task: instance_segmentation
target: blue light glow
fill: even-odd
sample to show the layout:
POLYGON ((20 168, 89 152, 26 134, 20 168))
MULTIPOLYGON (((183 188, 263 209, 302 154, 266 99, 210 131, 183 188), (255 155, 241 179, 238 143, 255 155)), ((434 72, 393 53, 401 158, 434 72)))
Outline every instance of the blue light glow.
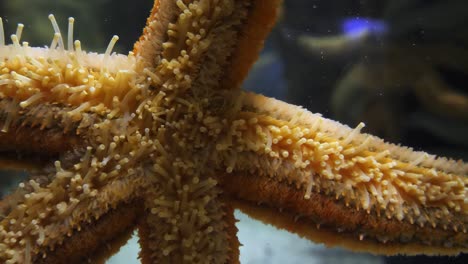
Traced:
POLYGON ((359 36, 366 32, 376 35, 382 35, 386 33, 388 29, 388 25, 382 20, 375 19, 371 18, 354 17, 345 19, 342 23, 342 32, 346 35, 352 37, 359 36))

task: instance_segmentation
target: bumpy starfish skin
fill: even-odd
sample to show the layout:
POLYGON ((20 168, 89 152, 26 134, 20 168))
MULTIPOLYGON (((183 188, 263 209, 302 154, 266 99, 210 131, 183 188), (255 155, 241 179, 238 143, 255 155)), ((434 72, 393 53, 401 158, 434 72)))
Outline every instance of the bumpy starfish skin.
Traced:
POLYGON ((427 254, 440 252, 447 253, 461 251, 467 246, 467 211, 466 186, 468 182, 466 164, 432 156, 422 152, 415 152, 410 149, 386 143, 376 137, 359 133, 362 123, 355 130, 285 103, 253 94, 246 94, 243 105, 244 109, 231 124, 230 131, 217 147, 225 157, 224 161, 227 172, 235 175, 227 175, 222 178, 224 190, 243 201, 235 204, 260 218, 266 217, 250 209, 251 202, 262 202, 268 207, 278 208, 287 212, 294 222, 302 218, 316 223, 324 232, 307 231, 299 223, 295 224, 279 222, 273 223, 319 241, 345 246, 358 250, 365 248, 371 252, 387 254, 423 252, 427 254), (354 242, 370 238, 388 245, 384 247, 354 242), (343 239, 339 241, 329 235, 329 230, 342 233, 343 239), (426 249, 423 245, 432 246, 426 249))
POLYGON ((56 33, 49 49, 32 48, 26 43, 20 44, 22 27, 12 37, 12 45, 4 45, 2 25, 0 35, 0 148, 4 164, 11 159, 19 160, 19 165, 33 164, 32 177, 0 203, 0 261, 6 263, 47 263, 80 262, 93 258, 102 260, 117 248, 105 249, 107 244, 120 245, 134 228, 138 227, 142 250, 140 256, 143 263, 237 263, 239 253, 232 207, 238 207, 265 221, 330 245, 343 245, 354 249, 391 254, 400 253, 455 254, 468 249, 467 165, 386 143, 375 137, 360 133, 361 125, 354 130, 294 106, 239 90, 240 84, 261 48, 264 38, 273 25, 279 3, 271 0, 241 1, 230 0, 168 1, 160 0, 155 3, 143 35, 128 56, 110 54, 117 38, 113 38, 105 55, 82 52, 80 43, 72 38, 73 18, 69 22, 68 38, 64 41, 53 16, 50 17, 56 33))

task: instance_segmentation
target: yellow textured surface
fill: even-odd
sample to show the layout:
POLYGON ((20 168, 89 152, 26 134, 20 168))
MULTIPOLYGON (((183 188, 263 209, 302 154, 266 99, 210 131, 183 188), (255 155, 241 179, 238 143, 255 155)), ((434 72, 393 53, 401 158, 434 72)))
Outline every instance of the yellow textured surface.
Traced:
POLYGON ((16 151, 53 158, 0 204, 0 261, 6 263, 47 262, 48 256, 56 262, 65 261, 65 251, 73 253, 74 259, 85 259, 102 245, 88 231, 94 227, 112 240, 112 232, 103 223, 115 223, 114 213, 131 201, 144 209, 135 213, 139 223, 125 222, 139 228, 142 248, 141 259, 145 263, 237 263, 238 247, 231 206, 225 194, 251 202, 267 202, 272 209, 280 209, 289 203, 288 214, 305 217, 301 223, 315 226, 325 221, 332 233, 342 225, 348 226, 342 236, 354 238, 363 250, 376 250, 368 244, 399 244, 416 248, 422 243, 429 243, 421 252, 457 253, 467 248, 467 165, 388 144, 377 138, 360 133, 360 126, 354 130, 301 109, 275 100, 239 91, 239 85, 256 57, 276 16, 279 1, 189 0, 158 0, 154 6, 143 35, 128 56, 111 54, 117 37, 112 39, 106 52, 100 55, 82 51, 80 43, 69 38, 66 46, 54 18, 50 17, 56 34, 49 49, 32 48, 20 43, 21 33, 12 37, 12 44, 0 44, 0 143, 5 150, 20 146, 16 151), (309 202, 315 198, 325 201, 334 209, 328 211, 309 202), (441 235, 429 241, 422 241, 429 230, 441 235), (381 226, 392 226, 396 232, 387 236, 381 226), (241 174, 253 182, 247 189, 239 188, 246 180, 241 174), (407 236, 398 227, 399 223, 415 236, 407 236), (359 226, 366 226, 365 237, 359 226), (62 145, 55 144, 58 134, 62 145), (358 243, 366 238, 372 243, 358 243))

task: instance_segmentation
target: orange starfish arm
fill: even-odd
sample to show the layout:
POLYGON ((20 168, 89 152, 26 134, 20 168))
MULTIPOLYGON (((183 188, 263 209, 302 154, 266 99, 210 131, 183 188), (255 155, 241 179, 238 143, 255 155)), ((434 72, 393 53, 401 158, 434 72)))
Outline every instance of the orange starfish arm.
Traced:
POLYGON ((51 159, 58 157, 60 153, 63 153, 77 147, 83 140, 79 135, 82 129, 78 129, 80 122, 71 122, 63 123, 58 120, 64 117, 63 113, 71 110, 69 109, 62 109, 57 107, 43 106, 33 109, 20 109, 17 102, 9 100, 1 100, 0 115, 4 116, 0 123, 3 129, 0 135, 0 168, 9 169, 19 169, 39 167, 43 165, 51 159), (62 126, 65 123, 67 127, 62 126))
POLYGON ((124 245, 133 233, 134 227, 139 220, 139 216, 142 210, 138 207, 138 203, 121 204, 116 209, 112 209, 97 220, 92 223, 82 225, 81 229, 73 234, 60 245, 60 250, 46 248, 42 250, 43 259, 40 253, 33 261, 33 263, 55 264, 66 263, 85 263, 87 262, 104 264, 109 256, 114 254, 118 251, 120 247, 124 245))
MULTIPOLYGON (((236 235, 237 229, 234 224, 235 222, 233 208, 212 198, 210 202, 207 198, 210 192, 205 192, 205 205, 203 209, 199 206, 195 209, 185 208, 183 196, 179 198, 164 196, 161 200, 161 196, 146 196, 150 199, 157 198, 148 202, 150 204, 156 203, 151 212, 146 213, 140 221, 138 228, 141 247, 140 257, 143 263, 178 263, 193 262, 202 259, 210 263, 239 263, 239 243, 236 235), (177 210, 184 212, 179 219, 177 210), (175 200, 174 207, 170 202, 175 200), (157 234, 153 231, 157 229, 157 234), (214 220, 217 222, 209 222, 214 220)), ((182 193, 190 203, 201 204, 196 200, 200 197, 191 195, 191 191, 182 193)), ((213 189, 211 195, 217 196, 220 190, 213 189)))
POLYGON ((467 229, 468 219, 468 207, 466 200, 468 166, 463 163, 436 157, 406 148, 386 143, 374 136, 359 133, 360 126, 354 130, 335 122, 279 101, 252 94, 246 94, 243 109, 232 123, 229 132, 217 143, 217 148, 223 156, 227 174, 222 177, 223 187, 236 201, 240 206, 264 221, 276 223, 285 228, 329 245, 340 245, 363 251, 369 251, 381 254, 416 253, 433 254, 437 253, 456 254, 467 251, 468 239, 467 229), (271 212, 264 213, 265 209, 282 210, 290 221, 278 222, 275 217, 269 217, 271 212), (250 205, 262 202, 263 208, 257 211, 250 205), (303 224, 308 224, 310 231, 304 232, 303 224), (323 230, 312 232, 317 226, 323 230), (300 218, 301 225, 293 223, 300 218))
MULTIPOLYGON (((223 66, 224 74, 222 87, 232 87, 239 88, 241 83, 246 77, 249 70, 258 57, 267 36, 275 24, 282 0, 265 0, 225 2, 230 6, 224 6, 221 2, 218 7, 210 6, 210 1, 203 1, 191 3, 193 1, 166 1, 156 0, 141 37, 134 45, 134 52, 143 58, 144 66, 156 68, 160 64, 162 59, 168 59, 175 54, 174 49, 180 50, 186 48, 184 44, 187 40, 185 34, 190 26, 183 24, 187 21, 191 21, 190 17, 200 15, 186 14, 181 20, 178 16, 181 9, 193 11, 196 9, 200 10, 212 8, 215 16, 219 16, 223 9, 230 9, 235 4, 234 13, 242 13, 237 15, 241 22, 237 26, 236 35, 224 36, 212 28, 207 30, 214 30, 219 42, 210 44, 211 54, 215 50, 219 50, 217 54, 212 56, 218 57, 218 64, 222 56, 229 56, 229 61, 223 62, 227 65, 218 65, 223 66), (168 48, 172 51, 164 54, 163 51, 168 48), (197 5, 195 9, 188 8, 193 4, 197 5), (175 23, 179 18, 180 24, 175 23), (233 43, 224 43, 231 40, 233 43)), ((210 34, 194 30, 191 34, 210 34)), ((230 17, 236 17, 237 14, 229 14, 230 17)), ((205 13, 202 12, 202 16, 210 16, 205 13)), ((218 21, 225 24, 227 21, 218 21)), ((197 35, 204 38, 205 36, 197 35)))

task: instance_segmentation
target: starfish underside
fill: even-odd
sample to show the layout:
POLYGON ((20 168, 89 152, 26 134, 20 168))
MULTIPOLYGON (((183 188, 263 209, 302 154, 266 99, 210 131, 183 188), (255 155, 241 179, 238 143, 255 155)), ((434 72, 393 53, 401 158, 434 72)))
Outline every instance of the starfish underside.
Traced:
POLYGON ((142 263, 237 263, 239 255, 233 208, 239 208, 261 220, 331 246, 341 245, 356 250, 387 254, 456 254, 468 250, 467 164, 393 145, 360 131, 363 125, 353 129, 286 103, 239 90, 240 85, 256 58, 266 36, 274 23, 279 5, 278 0, 177 0, 156 0, 142 37, 128 56, 110 53, 117 38, 113 38, 105 55, 84 52, 79 41, 72 42, 73 18, 69 22, 68 39, 63 38, 53 16, 50 17, 56 33, 50 48, 31 48, 26 43, 20 44, 22 27, 12 37, 12 44, 6 46, 0 19, 0 147, 3 167, 28 168, 32 177, 0 202, 0 262, 5 263, 46 263, 81 262, 88 259, 103 260, 117 249, 136 227, 139 232, 141 251, 140 256, 142 263))

